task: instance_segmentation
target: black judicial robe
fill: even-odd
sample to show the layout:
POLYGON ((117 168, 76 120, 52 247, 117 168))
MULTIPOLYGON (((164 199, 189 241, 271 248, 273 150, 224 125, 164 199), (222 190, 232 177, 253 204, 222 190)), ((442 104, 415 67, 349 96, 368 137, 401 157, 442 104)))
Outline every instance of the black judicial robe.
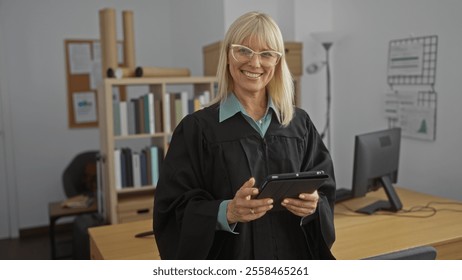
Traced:
POLYGON ((215 104, 185 117, 174 131, 168 151, 162 165, 160 176, 155 193, 153 227, 158 248, 162 259, 333 259, 330 249, 335 239, 333 220, 333 212, 335 193, 335 185, 333 165, 329 154, 307 113, 296 107, 294 118, 287 127, 282 127, 273 113, 273 118, 264 138, 239 114, 219 123, 219 105, 215 104), (268 212, 261 218, 248 223, 238 223, 235 229, 239 234, 216 230, 217 218, 220 203, 224 200, 231 199, 244 182, 253 176, 256 180, 257 187, 268 174, 306 171, 310 170, 324 170, 331 178, 318 190, 320 198, 315 214, 302 219, 288 211, 268 212))

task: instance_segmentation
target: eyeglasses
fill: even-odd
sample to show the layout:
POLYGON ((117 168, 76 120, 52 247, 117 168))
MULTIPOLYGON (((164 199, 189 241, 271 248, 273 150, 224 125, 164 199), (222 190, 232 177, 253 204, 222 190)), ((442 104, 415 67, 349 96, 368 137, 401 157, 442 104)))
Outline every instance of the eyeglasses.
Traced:
POLYGON ((255 54, 260 55, 260 61, 261 65, 267 67, 276 65, 279 61, 282 56, 282 53, 275 51, 268 50, 268 51, 257 52, 247 47, 241 45, 235 44, 231 44, 231 53, 233 58, 238 62, 242 63, 246 63, 250 61, 255 54))

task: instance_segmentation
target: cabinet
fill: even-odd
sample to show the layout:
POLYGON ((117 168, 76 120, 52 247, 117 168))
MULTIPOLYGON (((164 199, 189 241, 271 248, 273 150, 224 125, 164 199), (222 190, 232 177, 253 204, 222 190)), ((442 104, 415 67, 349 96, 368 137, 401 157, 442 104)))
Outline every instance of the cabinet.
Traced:
MULTIPOLYGON (((300 106, 301 102, 301 89, 300 85, 303 65, 302 54, 302 43, 298 42, 288 42, 284 42, 285 47, 285 51, 286 61, 288 65, 290 71, 293 76, 294 80, 295 92, 294 100, 296 106, 300 106)), ((216 75, 219 57, 220 50, 222 42, 220 41, 204 46, 203 49, 203 55, 204 75, 208 76, 212 76, 216 75)))
POLYGON ((98 106, 100 141, 100 148, 102 156, 102 167, 101 172, 103 195, 104 213, 109 223, 114 224, 152 218, 153 200, 156 185, 143 185, 135 187, 131 186, 120 188, 116 188, 116 157, 114 151, 122 147, 131 146, 135 149, 149 145, 154 145, 160 148, 162 158, 166 153, 174 126, 172 123, 169 130, 166 121, 170 119, 168 105, 170 92, 187 92, 190 98, 196 97, 206 92, 211 96, 215 95, 216 77, 171 77, 167 78, 139 78, 105 79, 98 91, 98 106), (140 96, 149 92, 153 94, 154 99, 160 101, 162 121, 162 129, 157 129, 152 133, 136 133, 116 135, 114 118, 114 93, 119 91, 123 89, 126 101, 140 96))

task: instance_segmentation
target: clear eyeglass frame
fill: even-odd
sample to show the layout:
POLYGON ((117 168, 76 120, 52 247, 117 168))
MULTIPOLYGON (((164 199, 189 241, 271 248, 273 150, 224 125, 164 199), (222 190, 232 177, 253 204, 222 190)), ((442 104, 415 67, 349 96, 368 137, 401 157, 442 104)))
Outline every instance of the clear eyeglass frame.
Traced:
POLYGON ((260 63, 264 66, 274 66, 278 64, 283 54, 279 52, 271 50, 267 50, 259 52, 257 52, 248 47, 242 45, 236 44, 231 44, 231 53, 233 58, 238 62, 243 63, 247 63, 252 59, 255 54, 260 56, 260 63))

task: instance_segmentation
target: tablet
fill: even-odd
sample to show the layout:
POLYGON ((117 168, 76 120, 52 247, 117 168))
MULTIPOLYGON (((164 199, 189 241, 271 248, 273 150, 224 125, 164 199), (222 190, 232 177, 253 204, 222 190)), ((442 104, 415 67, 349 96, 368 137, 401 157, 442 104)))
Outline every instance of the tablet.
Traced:
POLYGON ((318 189, 329 177, 324 171, 310 171, 306 172, 276 174, 268 176, 260 188, 260 191, 256 198, 260 199, 263 198, 271 198, 274 200, 272 212, 287 209, 281 205, 282 200, 286 198, 297 198, 300 193, 311 193, 318 189))

